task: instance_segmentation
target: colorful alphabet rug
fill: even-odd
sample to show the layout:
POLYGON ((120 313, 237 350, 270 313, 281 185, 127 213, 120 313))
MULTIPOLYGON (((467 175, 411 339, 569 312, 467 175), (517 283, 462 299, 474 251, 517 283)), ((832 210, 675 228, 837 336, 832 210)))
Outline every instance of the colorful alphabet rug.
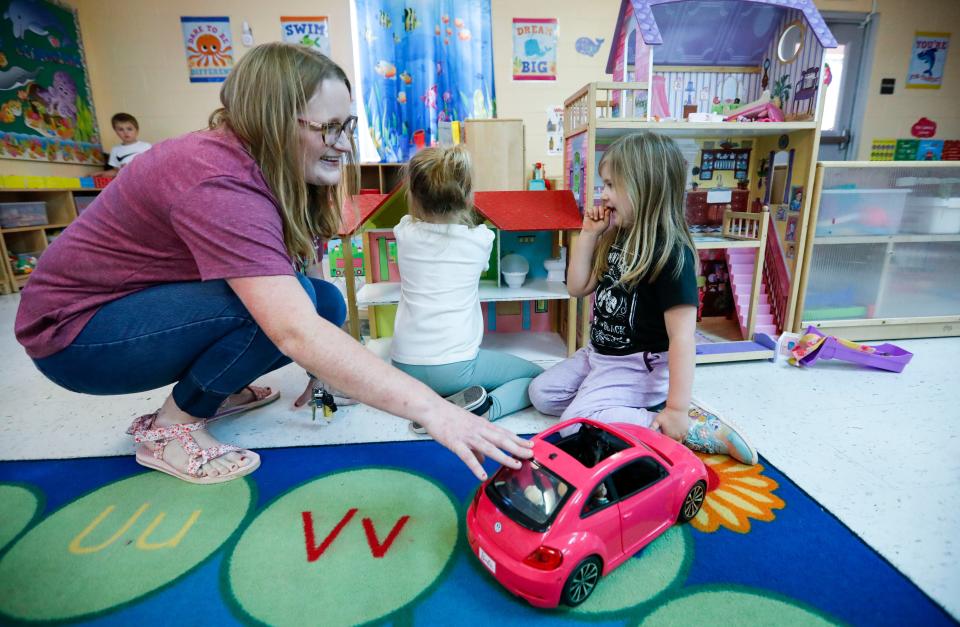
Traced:
POLYGON ((262 467, 246 479, 213 486, 193 486, 136 465, 132 457, 0 463, 0 623, 65 621, 107 625, 341 625, 365 623, 388 625, 590 624, 595 625, 790 625, 845 624, 859 625, 954 624, 943 610, 776 469, 765 463, 748 468, 723 457, 704 457, 711 478, 706 506, 691 524, 674 527, 603 580, 592 597, 576 609, 537 610, 504 591, 471 552, 465 538, 464 511, 478 483, 454 457, 431 441, 262 450, 262 467))

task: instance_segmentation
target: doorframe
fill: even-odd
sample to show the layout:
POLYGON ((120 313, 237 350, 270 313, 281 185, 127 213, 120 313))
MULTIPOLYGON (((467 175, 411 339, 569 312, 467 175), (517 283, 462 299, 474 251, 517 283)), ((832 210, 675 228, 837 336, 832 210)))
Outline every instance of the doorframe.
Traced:
MULTIPOLYGON (((850 133, 853 141, 848 145, 844 161, 858 160, 861 137, 867 102, 870 94, 870 77, 874 61, 876 38, 880 16, 876 11, 876 1, 874 5, 872 11, 868 13, 861 12, 823 11, 821 15, 825 22, 840 22, 862 26, 864 30, 864 37, 857 76, 854 107, 851 116, 850 133), (851 154, 851 146, 855 152, 851 154)), ((823 133, 821 133, 821 145, 823 142, 823 133)))

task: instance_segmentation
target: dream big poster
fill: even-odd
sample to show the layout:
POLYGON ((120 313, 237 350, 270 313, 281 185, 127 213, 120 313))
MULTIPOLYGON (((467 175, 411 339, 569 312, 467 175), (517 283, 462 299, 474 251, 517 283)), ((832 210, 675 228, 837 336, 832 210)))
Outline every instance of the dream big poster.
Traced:
POLYGON ((181 17, 181 23, 185 49, 189 71, 189 82, 223 82, 233 65, 233 53, 229 17, 181 17))
POLYGON ((537 80, 555 81, 557 77, 557 55, 558 23, 557 19, 513 18, 513 79, 518 81, 537 80))

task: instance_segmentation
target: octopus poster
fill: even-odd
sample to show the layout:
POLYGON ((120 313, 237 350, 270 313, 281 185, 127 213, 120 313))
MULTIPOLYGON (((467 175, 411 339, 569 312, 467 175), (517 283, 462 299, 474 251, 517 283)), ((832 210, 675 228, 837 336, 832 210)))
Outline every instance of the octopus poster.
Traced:
POLYGON ((233 64, 233 52, 229 17, 181 17, 181 24, 189 72, 190 82, 223 82, 228 74, 233 64))
POLYGON ((441 125, 471 118, 493 118, 496 112, 490 0, 356 0, 359 47, 359 73, 361 80, 356 91, 360 119, 358 135, 362 161, 404 162, 420 147, 439 143, 441 125))
POLYGON ((75 11, 59 4, 42 0, 0 0, 0 40, 3 44, 0 54, 0 158, 86 164, 103 164, 103 153, 96 121, 80 33, 75 11))

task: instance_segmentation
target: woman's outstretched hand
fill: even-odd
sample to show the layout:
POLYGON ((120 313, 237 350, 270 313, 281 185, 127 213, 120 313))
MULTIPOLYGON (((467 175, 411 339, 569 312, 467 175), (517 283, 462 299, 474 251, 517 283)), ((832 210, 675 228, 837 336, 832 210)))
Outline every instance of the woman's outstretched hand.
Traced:
POLYGON ((531 458, 533 444, 511 432, 442 399, 435 410, 417 420, 437 442, 443 445, 460 458, 477 478, 483 482, 488 477, 481 464, 488 457, 499 464, 513 468, 519 468, 521 464, 519 460, 531 458))

